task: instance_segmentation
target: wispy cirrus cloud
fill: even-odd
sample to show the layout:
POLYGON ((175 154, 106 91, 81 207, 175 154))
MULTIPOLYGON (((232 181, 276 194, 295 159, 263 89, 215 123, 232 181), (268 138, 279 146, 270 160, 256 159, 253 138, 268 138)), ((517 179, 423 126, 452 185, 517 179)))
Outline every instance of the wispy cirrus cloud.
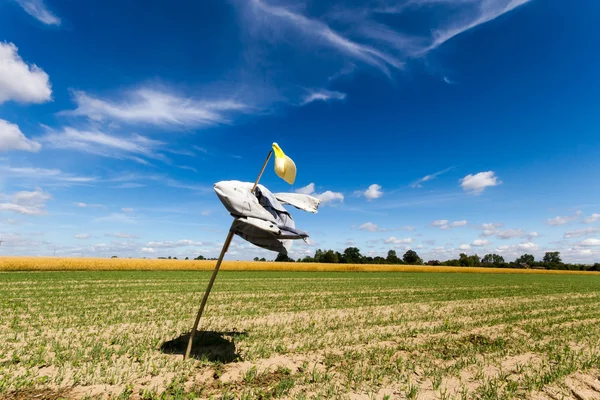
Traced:
POLYGON ((48 9, 43 0, 16 0, 17 3, 29 14, 41 22, 47 25, 55 25, 57 26, 61 24, 61 19, 55 15, 48 9))
POLYGON ((143 164, 148 164, 146 158, 161 160, 168 159, 159 151, 166 143, 135 134, 130 136, 118 136, 113 134, 109 134, 96 130, 81 130, 69 127, 65 127, 62 131, 56 132, 50 132, 38 139, 50 148, 75 150, 100 156, 121 159, 130 159, 143 164))
MULTIPOLYGON (((487 23, 530 1, 531 0, 426 0, 362 1, 347 3, 332 1, 327 3, 326 11, 313 15, 307 4, 301 2, 262 0, 251 0, 247 2, 239 2, 241 9, 245 11, 244 21, 252 27, 251 32, 262 31, 269 33, 269 40, 277 41, 272 32, 287 31, 302 36, 304 40, 297 41, 297 47, 304 46, 312 50, 315 46, 331 49, 333 53, 344 58, 353 65, 362 64, 375 68, 386 75, 391 77, 391 71, 403 69, 407 60, 422 57, 460 34, 480 25, 487 23), (393 24, 394 18, 382 18, 382 14, 400 14, 408 19, 412 14, 420 16, 418 24, 410 32, 404 31, 402 24, 393 24), (422 11, 424 8, 439 11, 424 20, 422 11)), ((285 41, 287 37, 282 35, 281 41, 285 41)), ((339 76, 335 73, 329 76, 339 76)))
POLYGON ((328 102, 332 100, 342 100, 346 98, 346 94, 344 93, 322 89, 312 90, 302 99, 302 105, 304 105, 312 102, 319 101, 328 102))
POLYGON ((5 165, 0 165, 0 172, 4 178, 18 179, 26 179, 31 182, 39 181, 50 182, 59 182, 65 184, 88 184, 96 181, 97 177, 74 175, 75 174, 65 172, 58 169, 53 169, 29 167, 13 167, 5 165))
POLYGON ((445 169, 423 177, 414 182, 409 186, 412 188, 421 188, 423 183, 432 180, 445 173, 448 172, 454 168, 450 167, 445 169))
POLYGON ((499 0, 457 1, 459 2, 422 0, 414 2, 416 4, 431 4, 438 3, 461 4, 468 5, 469 12, 467 16, 458 18, 458 20, 451 22, 446 26, 433 31, 433 42, 421 52, 426 53, 440 46, 446 42, 464 32, 493 20, 510 11, 530 1, 531 0, 499 0))
POLYGON ((250 106, 232 98, 207 99, 195 99, 177 94, 171 91, 144 87, 118 94, 115 99, 105 99, 94 96, 82 91, 72 91, 73 98, 78 107, 73 110, 60 111, 60 115, 85 117, 95 121, 117 121, 132 124, 139 124, 160 126, 205 127, 231 123, 230 115, 234 113, 242 113, 250 110, 250 106))
POLYGON ((262 0, 250 0, 247 4, 251 17, 252 22, 268 27, 277 24, 283 28, 290 28, 307 37, 313 38, 317 43, 333 49, 351 58, 375 67, 389 76, 389 68, 402 69, 405 63, 394 56, 369 45, 359 43, 348 38, 335 31, 326 23, 315 18, 308 17, 290 7, 274 5, 262 0))

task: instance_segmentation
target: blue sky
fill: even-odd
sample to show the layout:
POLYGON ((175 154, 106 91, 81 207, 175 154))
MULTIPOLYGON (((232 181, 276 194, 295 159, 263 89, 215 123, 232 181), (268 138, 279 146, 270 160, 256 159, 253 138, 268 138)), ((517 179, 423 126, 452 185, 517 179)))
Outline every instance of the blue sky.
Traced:
MULTIPOLYGON (((383 255, 392 248, 401 253, 412 247, 426 260, 455 258, 460 253, 498 253, 510 260, 525 252, 541 257, 545 251, 560 251, 567 262, 600 262, 599 103, 600 27, 597 23, 600 3, 591 0, 571 3, 554 0, 378 0, 362 1, 260 0, 143 2, 139 1, 5 0, 0 3, 0 230, 2 255, 121 256, 139 257, 217 255, 231 220, 211 188, 219 180, 254 180, 272 142, 278 142, 299 168, 296 183, 291 187, 275 176, 271 164, 261 183, 274 191, 303 191, 323 199, 318 215, 292 211, 298 227, 311 233, 311 241, 293 246, 292 257, 313 254, 316 248, 359 247, 364 254, 383 255)), ((275 258, 274 254, 235 239, 228 259, 275 258)))

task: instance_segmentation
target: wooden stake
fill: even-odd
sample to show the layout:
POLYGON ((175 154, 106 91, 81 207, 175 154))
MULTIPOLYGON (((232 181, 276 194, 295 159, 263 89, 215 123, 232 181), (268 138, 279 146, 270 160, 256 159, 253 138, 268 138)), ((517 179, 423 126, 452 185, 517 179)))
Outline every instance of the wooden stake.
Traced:
MULTIPOLYGON (((203 298, 193 327, 189 338, 184 360, 189 358, 193 345, 193 340, 210 293, 220 267, 225 255, 228 250, 234 234, 232 225, 227 236, 216 264, 215 268, 211 277, 203 298)), ((272 154, 272 149, 268 155, 256 180, 252 188, 252 193, 255 190, 269 161, 272 154)))

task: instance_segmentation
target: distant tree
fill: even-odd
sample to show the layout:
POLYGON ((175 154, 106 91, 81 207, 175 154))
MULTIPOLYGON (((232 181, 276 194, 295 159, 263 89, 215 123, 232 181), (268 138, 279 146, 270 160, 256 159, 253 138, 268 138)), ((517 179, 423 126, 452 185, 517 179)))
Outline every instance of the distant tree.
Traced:
POLYGON ((414 250, 408 250, 403 256, 403 260, 404 264, 413 265, 419 265, 424 264, 422 260, 414 250))
POLYGON ((377 257, 374 257, 372 262, 375 264, 385 264, 387 263, 387 259, 380 256, 375 256, 377 257))
POLYGON ((114 255, 110 258, 118 258, 118 256, 114 255))
POLYGON ((427 265, 434 266, 439 266, 443 264, 438 260, 429 260, 427 263, 427 265))
POLYGON ((524 264, 532 265, 535 261, 535 259, 533 255, 529 254, 524 254, 522 255, 516 259, 516 263, 519 264, 524 264))
POLYGON ((386 261, 390 264, 399 264, 402 262, 398 256, 395 250, 389 250, 387 254, 386 261))
POLYGON ((266 260, 264 257, 259 260, 262 262, 266 262, 266 260))
POLYGON ((487 254, 482 258, 481 263, 486 264, 492 264, 496 265, 499 264, 504 263, 504 259, 502 256, 495 254, 487 254))
POLYGON ((444 261, 442 264, 442 265, 449 266, 460 266, 460 259, 449 259, 451 260, 444 261))
POLYGON ((254 257, 253 261, 254 260, 255 261, 259 261, 259 257, 254 257))
POLYGON ((317 249, 315 252, 314 258, 314 262, 318 262, 316 263, 322 262, 321 259, 323 255, 323 251, 321 249, 317 249))
POLYGON ((194 259, 196 260, 205 260, 205 257, 203 255, 199 255, 199 256, 194 259))
POLYGON ((479 256, 475 255, 469 256, 465 253, 461 253, 459 256, 459 264, 460 266, 471 267, 478 265, 480 263, 480 259, 479 256))
POLYGON ((168 259, 172 259, 172 257, 170 256, 168 256, 168 259))
POLYGON ((558 264, 562 263, 562 261, 560 257, 560 252, 556 251, 557 252, 546 252, 543 258, 543 262, 546 263, 558 264))
POLYGON ((279 253, 276 258, 275 261, 276 262, 293 262, 296 260, 294 260, 285 254, 281 253, 279 253))
POLYGON ((189 257, 185 257, 185 260, 189 260, 189 257))
POLYGON ((177 257, 173 257, 174 260, 177 260, 177 257))
POLYGON ((323 253, 322 257, 320 262, 327 263, 339 263, 340 261, 338 257, 337 253, 332 250, 327 250, 327 251, 323 253))
POLYGON ((350 264, 357 264, 361 263, 362 259, 362 257, 360 253, 360 250, 356 247, 350 247, 345 249, 343 254, 342 257, 342 262, 350 264))

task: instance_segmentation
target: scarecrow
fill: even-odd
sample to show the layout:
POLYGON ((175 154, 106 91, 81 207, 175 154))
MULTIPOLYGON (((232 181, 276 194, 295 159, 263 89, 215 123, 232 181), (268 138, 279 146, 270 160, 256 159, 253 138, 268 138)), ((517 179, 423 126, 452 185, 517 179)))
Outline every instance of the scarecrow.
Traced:
POLYGON ((290 185, 294 183, 296 175, 296 167, 292 159, 285 155, 277 143, 273 143, 272 147, 255 182, 223 181, 216 183, 214 187, 216 193, 222 203, 234 219, 203 298, 193 327, 189 339, 184 359, 189 357, 193 344, 193 340, 210 292, 225 254, 235 234, 256 246, 287 255, 293 240, 301 239, 306 240, 309 235, 305 232, 295 228, 294 220, 282 204, 287 204, 307 212, 316 213, 320 200, 309 195, 294 193, 272 193, 265 187, 258 183, 274 151, 275 154, 275 173, 290 185))

